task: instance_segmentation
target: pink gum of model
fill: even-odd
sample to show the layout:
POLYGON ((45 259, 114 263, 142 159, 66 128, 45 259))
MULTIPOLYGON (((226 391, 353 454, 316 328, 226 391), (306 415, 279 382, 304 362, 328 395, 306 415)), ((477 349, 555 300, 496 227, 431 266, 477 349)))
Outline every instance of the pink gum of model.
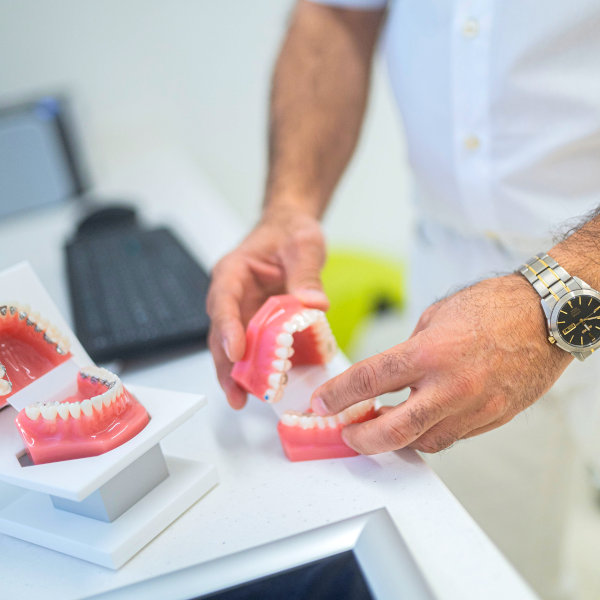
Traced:
POLYGON ((144 407, 121 384, 116 375, 111 383, 101 380, 93 375, 86 375, 85 369, 78 374, 78 390, 76 395, 67 398, 57 406, 34 405, 20 411, 15 420, 18 429, 26 445, 27 450, 34 464, 39 464, 95 456, 116 448, 134 437, 149 423, 149 417, 144 407))
MULTIPOLYGON (((298 299, 290 295, 278 295, 269 298, 249 322, 246 333, 246 350, 242 360, 234 364, 231 377, 244 389, 265 401, 274 401, 278 399, 269 397, 267 392, 274 387, 269 381, 269 377, 274 374, 272 363, 279 358, 275 351, 283 346, 277 341, 282 339, 278 336, 292 336, 284 330, 284 324, 307 308, 298 299)), ((316 364, 322 364, 327 361, 327 357, 319 348, 318 339, 312 326, 293 334, 293 353, 289 358, 293 366, 316 364)), ((281 387, 285 385, 287 377, 283 372, 281 387)))
MULTIPOLYGON (((304 461, 357 456, 359 454, 344 443, 341 434, 344 425, 339 425, 333 428, 321 429, 314 427, 310 429, 304 429, 299 426, 289 426, 280 421, 277 429, 284 452, 290 461, 304 461)), ((376 417, 376 409, 372 406, 368 412, 351 422, 360 423, 376 417)))
MULTIPOLYGON (((244 389, 264 401, 275 402, 281 398, 287 379, 285 371, 292 366, 326 364, 335 354, 336 344, 322 312, 306 308, 296 297, 289 295, 280 295, 269 298, 248 324, 246 335, 246 351, 243 359, 233 366, 232 378, 244 389), (289 362, 281 376, 273 372, 273 363, 281 359, 282 344, 290 344, 289 362), (280 382, 277 388, 268 379, 273 376, 280 382), (299 331, 293 327, 294 322, 298 324, 299 331)), ((284 414, 278 425, 278 433, 286 456, 292 461, 299 461, 356 456, 356 452, 345 444, 341 436, 342 428, 347 424, 363 422, 376 416, 375 409, 372 402, 356 415, 345 419, 344 423, 338 423, 334 416, 332 424, 326 426, 320 417, 313 423, 310 409, 301 416, 310 419, 312 425, 287 424, 282 421, 294 421, 295 417, 284 414)), ((306 405, 308 410, 310 397, 306 397, 306 405)))

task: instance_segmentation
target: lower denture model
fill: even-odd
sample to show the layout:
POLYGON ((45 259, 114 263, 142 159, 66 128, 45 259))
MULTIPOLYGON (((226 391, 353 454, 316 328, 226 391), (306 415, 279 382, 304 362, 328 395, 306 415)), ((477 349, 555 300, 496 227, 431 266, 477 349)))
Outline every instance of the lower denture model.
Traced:
MULTIPOLYGON (((147 424, 150 418, 144 407, 123 386, 118 377, 105 369, 91 366, 80 370, 77 379, 77 392, 61 401, 45 402, 43 398, 19 411, 15 421, 33 463, 38 464, 94 456, 108 451, 135 437, 147 424)), ((6 400, 71 358, 68 339, 38 315, 30 312, 28 307, 17 303, 0 304, 0 399, 6 400)))
MULTIPOLYGON (((322 365, 330 362, 337 352, 337 345, 323 311, 307 308, 296 298, 290 295, 271 296, 249 322, 246 334, 246 351, 242 360, 235 364, 232 370, 232 378, 248 392, 269 403, 278 402, 283 396, 288 377, 287 372, 297 365, 322 365)), ((292 461, 296 461, 357 456, 356 452, 344 444, 341 435, 342 428, 348 424, 363 422, 376 416, 374 400, 365 400, 337 414, 325 417, 314 415, 308 406, 311 398, 306 398, 307 408, 306 412, 290 411, 284 412, 278 424, 278 431, 285 454, 292 461)))

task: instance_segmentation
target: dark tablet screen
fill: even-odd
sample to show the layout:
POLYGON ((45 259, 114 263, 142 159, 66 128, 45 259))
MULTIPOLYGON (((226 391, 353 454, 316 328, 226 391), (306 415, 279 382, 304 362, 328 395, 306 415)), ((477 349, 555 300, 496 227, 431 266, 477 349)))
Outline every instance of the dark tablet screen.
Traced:
POLYGON ((373 600, 365 579, 352 550, 341 553, 291 569, 208 595, 195 598, 194 600, 334 600, 342 598, 346 600, 373 600))

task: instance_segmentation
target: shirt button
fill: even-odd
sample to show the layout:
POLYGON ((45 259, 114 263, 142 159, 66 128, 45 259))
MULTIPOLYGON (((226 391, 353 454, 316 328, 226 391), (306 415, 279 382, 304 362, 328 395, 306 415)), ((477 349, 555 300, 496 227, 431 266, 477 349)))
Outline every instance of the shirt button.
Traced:
POLYGON ((470 135, 465 138, 463 142, 464 146, 467 150, 473 151, 478 149, 481 145, 481 141, 480 140, 477 136, 473 135, 470 135))
POLYGON ((462 32, 463 36, 470 39, 474 38, 479 34, 480 28, 478 20, 472 18, 468 18, 464 23, 462 28, 462 32))

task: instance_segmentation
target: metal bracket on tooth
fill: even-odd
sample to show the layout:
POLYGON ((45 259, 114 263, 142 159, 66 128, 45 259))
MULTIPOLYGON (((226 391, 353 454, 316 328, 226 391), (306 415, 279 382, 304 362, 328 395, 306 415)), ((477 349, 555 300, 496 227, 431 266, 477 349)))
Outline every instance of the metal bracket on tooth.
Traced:
POLYGON ((4 366, 0 362, 0 396, 6 396, 12 392, 12 383, 9 379, 4 366))

